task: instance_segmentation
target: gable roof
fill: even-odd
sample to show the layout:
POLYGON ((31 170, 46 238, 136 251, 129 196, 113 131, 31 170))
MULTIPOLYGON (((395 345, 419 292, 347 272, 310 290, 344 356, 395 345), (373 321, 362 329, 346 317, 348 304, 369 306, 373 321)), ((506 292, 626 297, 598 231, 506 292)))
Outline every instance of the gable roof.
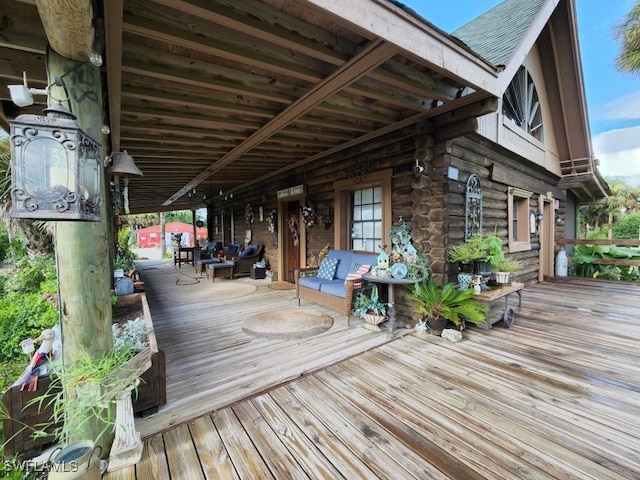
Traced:
POLYGON ((457 38, 485 59, 495 65, 506 65, 508 61, 521 39, 528 30, 544 4, 544 0, 507 0, 454 31, 451 35, 457 38))

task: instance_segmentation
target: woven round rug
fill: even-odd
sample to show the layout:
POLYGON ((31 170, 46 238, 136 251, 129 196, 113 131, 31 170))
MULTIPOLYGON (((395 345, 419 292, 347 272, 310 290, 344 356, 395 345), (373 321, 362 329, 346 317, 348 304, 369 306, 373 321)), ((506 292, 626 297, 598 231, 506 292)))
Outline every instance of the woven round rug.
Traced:
POLYGON ((235 280, 217 279, 214 283, 209 279, 202 279, 199 284, 189 285, 177 285, 168 291, 162 291, 165 298, 179 304, 206 303, 231 300, 246 296, 254 293, 257 289, 256 285, 235 280))
POLYGON ((270 289, 279 290, 290 290, 295 289, 295 284, 293 283, 288 282, 284 281, 276 281, 278 282, 273 282, 268 285, 270 289))
POLYGON ((244 332, 254 336, 267 338, 286 339, 303 338, 319 334, 329 329, 333 326, 333 319, 330 315, 323 313, 294 308, 268 311, 253 315, 246 320, 243 327, 244 332))

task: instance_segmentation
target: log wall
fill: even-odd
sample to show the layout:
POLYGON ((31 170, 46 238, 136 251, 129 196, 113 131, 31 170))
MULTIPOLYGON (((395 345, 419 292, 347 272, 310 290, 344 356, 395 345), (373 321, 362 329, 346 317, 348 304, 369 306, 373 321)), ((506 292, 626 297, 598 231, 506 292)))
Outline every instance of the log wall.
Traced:
MULTIPOLYGON (((349 174, 366 164, 373 166, 371 172, 392 168, 392 201, 393 223, 396 224, 400 216, 411 226, 413 239, 417 249, 427 255, 433 275, 438 282, 455 279, 453 268, 446 260, 448 246, 463 241, 466 181, 471 173, 479 175, 483 188, 483 228, 485 232, 495 232, 507 242, 508 227, 507 206, 507 188, 513 186, 534 192, 531 201, 532 212, 537 208, 538 196, 552 192, 555 199, 561 199, 561 213, 564 208, 564 193, 557 188, 558 178, 538 167, 527 165, 526 161, 474 134, 470 134, 452 139, 436 135, 432 124, 422 123, 304 166, 285 177, 272 179, 267 185, 260 185, 235 194, 233 198, 213 210, 215 214, 223 206, 234 211, 236 241, 242 241, 247 226, 244 215, 246 203, 253 205, 255 221, 252 226, 253 242, 265 244, 265 256, 272 270, 278 269, 278 235, 268 232, 267 214, 277 206, 276 191, 303 183, 308 200, 314 204, 318 215, 328 207, 334 212, 334 181, 350 178, 357 184, 357 175, 349 174), (460 172, 457 180, 447 179, 448 166, 456 167, 460 172), (416 157, 425 168, 423 175, 416 176, 413 171, 416 157), (259 221, 258 208, 263 205, 263 221, 259 221)), ((314 264, 320 251, 327 246, 334 247, 334 224, 327 228, 320 224, 306 231, 307 264, 314 264)), ((537 280, 539 245, 535 234, 531 238, 532 250, 507 255, 520 261, 524 268, 514 276, 517 281, 529 283, 537 280)), ((415 319, 414 309, 401 292, 397 299, 396 308, 400 317, 415 319)), ((450 131, 469 129, 474 125, 463 125, 450 131)))

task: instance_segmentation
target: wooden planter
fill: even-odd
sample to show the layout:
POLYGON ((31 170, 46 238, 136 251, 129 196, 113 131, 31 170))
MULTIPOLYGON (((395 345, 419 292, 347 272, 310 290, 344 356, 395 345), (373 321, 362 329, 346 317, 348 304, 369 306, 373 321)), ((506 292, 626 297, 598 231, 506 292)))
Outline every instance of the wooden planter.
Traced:
MULTIPOLYGON (((158 347, 146 295, 142 293, 135 293, 130 295, 120 296, 119 303, 124 305, 138 302, 142 304, 143 316, 147 325, 148 340, 149 346, 134 356, 123 368, 128 371, 137 370, 141 372, 140 377, 141 381, 137 391, 132 393, 133 407, 135 413, 142 416, 156 412, 158 408, 166 404, 166 377, 164 352, 158 347)), ((3 430, 6 443, 5 448, 5 457, 26 452, 36 452, 44 445, 53 441, 54 437, 39 438, 35 439, 31 438, 32 429, 28 426, 36 428, 40 424, 48 422, 52 413, 52 407, 47 408, 44 401, 41 411, 36 404, 25 408, 28 402, 34 398, 45 394, 51 382, 49 376, 41 376, 38 381, 38 388, 36 392, 28 392, 26 388, 21 391, 21 385, 14 385, 3 394, 2 401, 11 419, 3 419, 3 430)))

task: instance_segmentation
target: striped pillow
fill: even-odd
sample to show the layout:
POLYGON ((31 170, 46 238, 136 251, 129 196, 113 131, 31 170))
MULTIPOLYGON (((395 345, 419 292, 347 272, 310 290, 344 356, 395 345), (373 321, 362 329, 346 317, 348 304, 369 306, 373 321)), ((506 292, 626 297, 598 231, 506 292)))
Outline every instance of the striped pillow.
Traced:
POLYGON ((371 267, 370 265, 359 265, 355 272, 347 274, 347 276, 345 280, 345 286, 347 282, 347 281, 351 280, 360 279, 364 274, 368 273, 371 267))

